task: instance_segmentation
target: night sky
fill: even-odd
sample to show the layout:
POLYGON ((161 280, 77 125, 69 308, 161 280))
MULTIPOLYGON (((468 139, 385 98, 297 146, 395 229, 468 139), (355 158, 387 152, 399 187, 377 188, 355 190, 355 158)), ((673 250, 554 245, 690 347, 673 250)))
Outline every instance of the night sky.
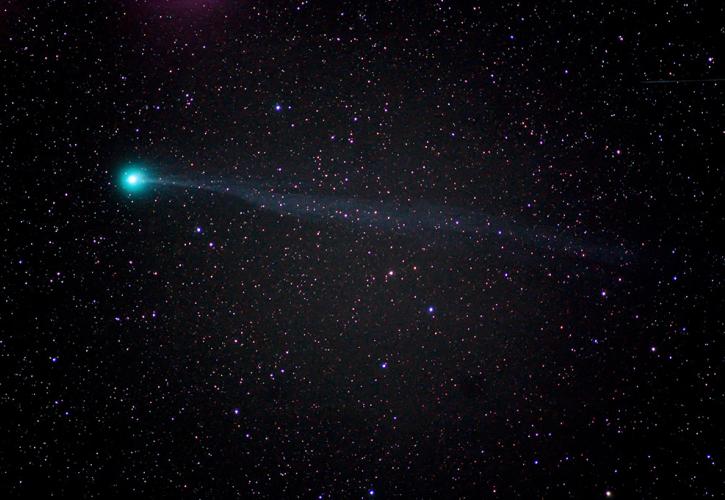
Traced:
POLYGON ((0 279, 0 497, 125 498, 716 498, 725 494, 725 452, 723 179, 725 5, 721 2, 502 2, 197 0, 78 2, 16 0, 0 6, 0 209, 3 216, 0 279))

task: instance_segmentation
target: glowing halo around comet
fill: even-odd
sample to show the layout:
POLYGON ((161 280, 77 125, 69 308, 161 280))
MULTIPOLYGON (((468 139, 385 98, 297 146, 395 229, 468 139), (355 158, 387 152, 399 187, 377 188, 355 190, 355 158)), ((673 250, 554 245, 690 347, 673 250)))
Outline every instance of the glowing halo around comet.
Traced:
POLYGON ((120 186, 126 191, 130 193, 138 193, 143 190, 149 181, 143 169, 138 167, 130 167, 125 169, 121 173, 121 177, 120 186))

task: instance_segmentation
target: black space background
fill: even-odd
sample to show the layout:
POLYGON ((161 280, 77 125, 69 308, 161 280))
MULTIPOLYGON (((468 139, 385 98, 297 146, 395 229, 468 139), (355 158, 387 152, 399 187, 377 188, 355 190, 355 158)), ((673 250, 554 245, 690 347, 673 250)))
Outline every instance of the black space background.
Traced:
POLYGON ((0 11, 0 207, 3 213, 0 326, 0 491, 3 497, 70 497, 459 498, 715 498, 723 494, 723 164, 723 82, 643 84, 645 80, 723 78, 724 14, 721 2, 543 2, 538 4, 447 2, 282 2, 169 0, 165 2, 4 2, 0 11), (279 216, 217 193, 163 187, 130 197, 116 186, 119 169, 138 160, 161 174, 258 182, 274 190, 411 204, 463 207, 509 220, 520 232, 545 227, 621 252, 611 260, 574 257, 525 244, 514 231, 499 241, 487 234, 468 237, 431 230, 402 234, 373 227, 279 216))

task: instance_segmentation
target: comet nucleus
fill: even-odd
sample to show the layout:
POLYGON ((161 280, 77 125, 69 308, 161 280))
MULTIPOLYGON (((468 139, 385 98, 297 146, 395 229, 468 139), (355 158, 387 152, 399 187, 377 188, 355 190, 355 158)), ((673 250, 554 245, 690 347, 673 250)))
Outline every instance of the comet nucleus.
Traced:
POLYGON ((136 193, 142 190, 147 183, 147 179, 143 169, 136 167, 130 167, 121 172, 121 187, 128 192, 132 193, 136 193))

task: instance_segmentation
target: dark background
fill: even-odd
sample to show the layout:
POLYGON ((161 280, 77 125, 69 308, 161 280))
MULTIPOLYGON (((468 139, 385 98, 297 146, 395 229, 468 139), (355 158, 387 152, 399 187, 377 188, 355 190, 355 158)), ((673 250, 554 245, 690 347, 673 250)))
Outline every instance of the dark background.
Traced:
POLYGON ((0 487, 3 497, 145 497, 458 498, 703 498, 723 495, 723 249, 722 82, 642 83, 650 80, 723 79, 723 4, 719 2, 563 2, 474 4, 467 2, 284 2, 171 0, 154 2, 3 2, 0 12, 0 177, 2 224, 0 376, 0 487), (510 221, 513 230, 499 240, 489 234, 459 235, 434 231, 405 234, 361 224, 306 220, 270 213, 219 193, 155 186, 138 196, 127 196, 117 185, 119 170, 137 161, 161 175, 257 182, 277 191, 469 209, 510 221), (530 245, 520 236, 542 229, 593 246, 617 250, 605 260, 530 245))

